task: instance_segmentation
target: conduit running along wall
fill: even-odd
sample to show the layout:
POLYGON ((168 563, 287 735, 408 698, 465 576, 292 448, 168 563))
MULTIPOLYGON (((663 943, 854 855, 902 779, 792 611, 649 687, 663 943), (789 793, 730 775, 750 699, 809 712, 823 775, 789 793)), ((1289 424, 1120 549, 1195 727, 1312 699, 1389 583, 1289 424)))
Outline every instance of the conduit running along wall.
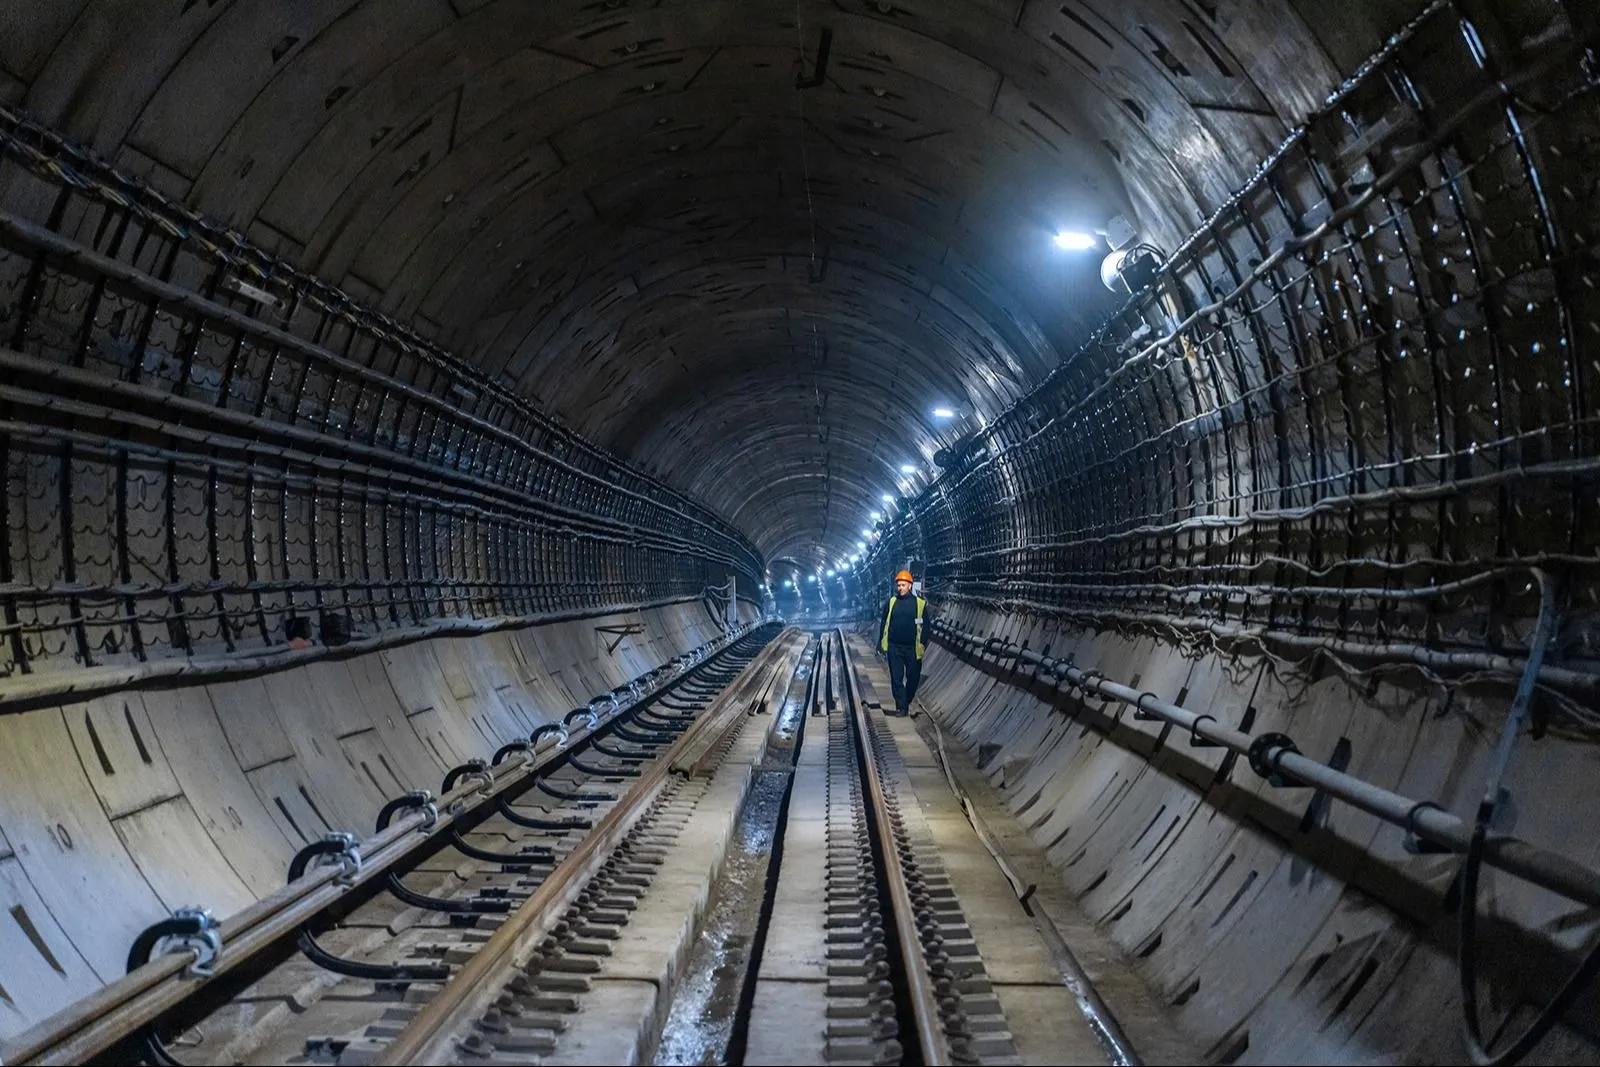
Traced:
MULTIPOLYGON (((237 681, 169 689, 133 690, 84 703, 0 717, 0 912, 0 1038, 8 1037, 122 973, 128 947, 140 930, 179 907, 203 906, 223 917, 282 886, 293 852, 333 829, 367 835, 383 802, 412 789, 437 790, 446 771, 529 735, 535 728, 724 633, 701 604, 690 603, 464 639, 440 639, 237 681), (641 632, 621 638, 598 629, 635 627, 641 632)), ((746 605, 740 623, 755 618, 746 605)))
POLYGON ((364 637, 382 639, 702 594, 736 575, 745 596, 753 595, 763 564, 748 541, 724 521, 585 441, 423 339, 1 108, 0 156, 14 201, 52 202, 45 226, 0 211, 0 398, 7 406, 0 439, 6 486, 0 585, 7 640, 0 648, 0 673, 35 676, 7 687, 11 694, 69 688, 102 667, 115 677, 179 664, 186 673, 288 648, 295 636, 333 646, 364 637))
MULTIPOLYGON (((1495 827, 1596 866, 1595 633, 1597 538, 1595 219, 1600 218, 1594 51, 1559 14, 1521 40, 1433 3, 1168 259, 1158 277, 1041 387, 953 451, 945 472, 885 533, 869 561, 873 576, 913 559, 956 624, 1042 650, 1253 733, 1286 732, 1306 754, 1472 821, 1539 606, 1531 565, 1557 575, 1561 621, 1540 676, 1532 738, 1520 741, 1495 827)), ((1085 905, 1220 1062, 1455 1060, 1461 1056, 1453 886, 1461 861, 1421 850, 1400 831, 1301 789, 1276 789, 1227 756, 1097 700, 1037 692, 1006 663, 969 664, 935 650, 924 697, 975 752, 1085 905)), ((1587 912, 1555 895, 1497 874, 1480 894, 1490 1033, 1507 1012, 1515 1034, 1551 996, 1597 936, 1587 912)), ((1588 997, 1539 1051, 1554 1061, 1593 1059, 1600 1012, 1588 997)))

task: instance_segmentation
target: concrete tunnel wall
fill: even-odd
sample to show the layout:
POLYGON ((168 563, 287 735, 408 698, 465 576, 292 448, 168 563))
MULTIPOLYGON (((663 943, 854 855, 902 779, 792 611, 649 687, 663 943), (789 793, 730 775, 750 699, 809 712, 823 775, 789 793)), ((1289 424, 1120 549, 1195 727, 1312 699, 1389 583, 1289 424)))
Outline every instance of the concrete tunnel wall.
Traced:
MULTIPOLYGON (((929 652, 922 699, 975 758, 1096 925, 1123 952, 1211 1062, 1448 1063, 1461 1057, 1454 907, 1449 902, 1460 858, 1410 850, 1403 830, 1334 802, 1305 827, 1312 790, 1274 787, 1225 750, 1192 747, 1183 731, 1137 719, 1126 705, 1059 693, 1004 656, 961 658, 940 643, 929 652)), ((1466 819, 1474 813, 1506 699, 1493 693, 1451 696, 1403 681, 1355 686, 1336 674, 1285 670, 1259 656, 1197 657, 1162 641, 958 608, 948 617, 965 628, 1019 642, 1236 725, 1249 713, 1252 733, 1283 732, 1312 757, 1325 761, 1348 739, 1350 773, 1405 795, 1431 799, 1466 819)), ((1495 918, 1481 950, 1492 979, 1491 1012, 1524 1023, 1555 991, 1591 938, 1580 906, 1500 872, 1485 872, 1479 907, 1495 918)), ((1529 744, 1504 783, 1518 803, 1496 826, 1592 866, 1600 857, 1591 829, 1600 806, 1596 753, 1582 740, 1549 736, 1529 744)), ((1593 1002, 1588 998, 1540 1048, 1538 1062, 1586 1062, 1594 1057, 1593 1002)))
MULTIPOLYGON (((9 914, 0 931, 0 1037, 10 1036, 124 973, 127 950, 140 931, 177 908, 200 906, 222 918, 281 888, 294 852, 333 829, 368 836, 383 803, 412 789, 437 790, 446 771, 529 735, 535 728, 724 633, 701 603, 693 602, 475 637, 435 639, 236 681, 126 692, 0 718, 0 908, 9 914), (599 629, 641 626, 631 637, 601 633, 599 629)), ((742 622, 754 619, 750 605, 741 604, 742 622)))
MULTIPOLYGON (((1506 672, 1466 683, 1387 669, 1346 682, 1335 659, 1284 657, 1171 624, 1264 619, 1301 636, 1349 630, 1456 651, 1525 655, 1536 607, 1526 583, 1501 577, 1442 607, 1294 600, 1296 578, 1373 554, 1366 582, 1548 564, 1564 573, 1563 621, 1551 658, 1579 673, 1595 660, 1594 379, 1595 120, 1569 45, 1584 4, 1435 3, 1417 40, 1290 151, 1282 182, 1245 187, 1261 161, 1424 4, 1223 2, 570 3, 188 4, 157 19, 135 2, 75 0, 0 8, 0 105, 17 107, 171 198, 124 233, 108 175, 26 127, 0 171, 0 205, 72 243, 47 255, 11 229, 0 244, 0 310, 8 372, 30 375, 8 398, 44 445, 8 453, 9 596, 26 585, 4 669, 31 684, 99 668, 280 649, 286 619, 320 610, 330 575, 356 590, 352 614, 371 631, 686 595, 774 560, 820 570, 845 555, 887 489, 903 509, 864 568, 872 582, 915 560, 940 610, 976 630, 1013 637, 1257 731, 1282 730, 1324 760, 1349 739, 1352 772, 1468 816, 1508 699, 1506 672), (1046 258, 1052 229, 1121 212, 1165 251, 1195 239, 1150 302, 1119 310, 1088 262, 1046 258), (1396 192, 1322 244, 1299 248, 1251 301, 1175 331, 1172 323, 1359 197, 1392 166, 1396 192), (218 310, 150 296, 149 279, 101 291, 79 248, 180 285, 317 348, 290 372, 273 335, 248 333, 218 310), (471 473, 474 518, 385 496, 345 472, 383 459, 452 486, 471 473), (479 464, 465 440, 383 412, 413 390, 483 440, 526 439, 533 451, 479 464), (149 445, 148 414, 173 419, 172 394, 217 405, 204 442, 120 455, 118 438, 149 445), (1134 537, 1145 525, 1236 520, 1260 504, 1309 510, 1251 542, 1231 534, 1134 537), (1371 486, 1418 493, 1348 525, 1315 511, 1325 492, 1371 486), (1409 151, 1497 81, 1532 97, 1502 100, 1417 163, 1409 151), (268 486, 286 426, 341 470, 268 486), (209 546, 161 544, 161 509, 228 513, 209 546), (1172 330, 1177 354, 1125 387, 1107 387, 1130 346, 1172 330), (135 625, 116 600, 118 539, 152 569, 135 625), (451 548, 427 560, 367 552, 403 527, 451 548), (248 529, 256 493, 294 524, 294 548, 248 529), (832 78, 797 94, 824 21, 834 30, 832 78), (615 452, 588 451, 512 403, 529 399, 615 452), (342 356, 366 362, 382 404, 341 392, 342 356), (117 477, 146 510, 117 535, 117 477), (215 474, 219 439, 254 473, 215 474), (98 583, 109 598, 83 610, 72 583, 98 583), (106 422, 113 444, 60 445, 106 422), (626 483, 647 500, 611 500, 594 483, 626 483), (945 472, 934 483, 900 477, 902 462, 945 472), (568 536, 572 510, 587 509, 584 542, 568 536), (944 403, 961 409, 953 427, 925 414, 944 403), (319 291, 286 262, 342 288, 319 291), (170 203, 222 220, 210 230, 170 203)), ((1122 712, 1019 686, 1005 663, 962 662, 936 646, 925 695, 998 783, 1084 905, 1215 1061, 1457 1059, 1451 886, 1459 861, 1404 850, 1402 834, 1335 805, 1306 833, 1307 790, 1283 790, 1122 712)), ((589 693, 552 677, 575 663, 612 685, 583 622, 426 644, 219 685, 0 716, 0 739, 44 739, 56 771, 30 758, 0 799, 18 905, 0 933, 30 967, 5 1024, 116 973, 127 932, 178 899, 172 872, 194 863, 218 894, 261 892, 291 848, 266 765, 234 781, 274 864, 213 842, 246 839, 184 780, 187 707, 221 752, 240 691, 307 726, 277 742, 326 816, 370 817, 370 782, 340 756, 341 715, 370 723, 398 771, 434 786, 440 766, 424 737, 357 708, 453 705, 439 736, 476 746, 484 720, 442 675, 512 677, 520 648, 535 680, 523 706, 553 715, 589 693), (82 840, 105 849, 142 917, 97 936, 110 910, 91 882, 40 857, 83 855, 82 840), (127 725, 140 703, 173 773, 125 795, 102 770, 85 714, 114 766, 146 767, 127 725), (51 837, 56 807, 84 821, 71 847, 51 837)), ((1593 691, 1540 691, 1552 728, 1518 750, 1503 827, 1584 863, 1596 863, 1593 691)), ((1493 873, 1481 893, 1490 1012, 1526 1020, 1593 936, 1586 911, 1493 873)), ((1592 1061, 1599 1012, 1588 997, 1540 1052, 1553 1061, 1592 1061)))

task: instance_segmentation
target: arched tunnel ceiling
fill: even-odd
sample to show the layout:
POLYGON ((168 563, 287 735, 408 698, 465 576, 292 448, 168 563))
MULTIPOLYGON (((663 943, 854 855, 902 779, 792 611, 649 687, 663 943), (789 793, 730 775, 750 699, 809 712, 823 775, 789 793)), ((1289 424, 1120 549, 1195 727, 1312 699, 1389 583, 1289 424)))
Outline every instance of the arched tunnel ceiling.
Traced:
POLYGON ((1097 279, 1098 255, 1060 253, 1049 240, 1057 228, 1095 229, 1120 212, 1170 248, 1334 82, 1340 33, 1364 48, 1404 13, 1376 4, 1343 8, 1338 34, 1306 22, 1328 18, 1313 6, 1185 0, 972 0, 683 0, 397 0, 303 4, 189 0, 156 14, 137 0, 61 0, 0 10, 0 102, 10 102, 425 332, 738 523, 766 555, 820 564, 846 554, 905 462, 927 467, 941 439, 992 417, 1074 347, 1112 305, 1097 279), (796 87, 813 73, 823 30, 832 42, 821 85, 796 87), (929 414, 939 404, 963 409, 955 425, 937 425, 929 414))

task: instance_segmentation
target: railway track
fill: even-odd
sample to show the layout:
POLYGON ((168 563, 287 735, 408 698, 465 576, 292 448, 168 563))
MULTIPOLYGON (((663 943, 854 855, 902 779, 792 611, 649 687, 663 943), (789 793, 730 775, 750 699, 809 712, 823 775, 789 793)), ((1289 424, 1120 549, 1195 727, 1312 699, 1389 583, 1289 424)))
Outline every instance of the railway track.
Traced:
MULTIPOLYGON (((6 1062, 389 1064, 675 1063, 980 1064, 1058 1062, 1059 1040, 1037 1034, 1039 1011, 1073 1011, 1073 992, 1049 973, 1019 976, 1008 957, 994 976, 983 945, 1014 945, 1027 923, 961 893, 927 816, 926 748, 909 764, 900 746, 921 743, 911 724, 877 714, 869 670, 843 634, 768 630, 752 633, 595 723, 583 714, 562 746, 542 736, 448 775, 441 799, 407 796, 386 806, 359 859, 343 837, 304 849, 291 872, 303 900, 263 932, 222 928, 218 956, 192 917, 180 916, 134 947, 134 965, 153 949, 174 950, 133 971, 152 981, 136 996, 93 998, 8 1047, 6 1062), (198 964, 211 978, 156 980, 151 968, 193 974, 198 964)), ((1090 1040, 1074 1062, 1094 1062, 1104 1046, 1090 1040)), ((1137 1062, 1108 1052, 1101 1062, 1137 1062)))
POLYGON ((597 849, 609 819, 630 806, 641 784, 664 774, 662 755, 681 753, 733 707, 761 699, 776 656, 778 627, 769 626, 695 650, 483 759, 453 769, 437 795, 419 791, 393 800, 380 811, 373 835, 331 834, 295 856, 285 889, 220 922, 202 912, 181 913, 147 931, 129 950, 129 975, 4 1043, 4 1063, 359 1062, 370 1060, 402 1018, 461 981, 478 951, 496 944, 494 934, 526 909, 570 883, 577 860, 597 849))

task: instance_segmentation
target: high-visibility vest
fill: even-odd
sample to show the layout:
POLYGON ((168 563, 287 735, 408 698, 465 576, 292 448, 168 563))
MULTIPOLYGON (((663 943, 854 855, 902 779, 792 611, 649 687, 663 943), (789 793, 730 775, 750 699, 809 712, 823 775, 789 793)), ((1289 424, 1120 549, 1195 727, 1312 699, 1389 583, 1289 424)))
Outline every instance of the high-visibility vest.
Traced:
MULTIPOLYGON (((919 596, 916 598, 916 634, 915 653, 918 660, 923 659, 925 648, 923 638, 923 624, 926 599, 919 596)), ((889 600, 880 638, 880 651, 887 653, 889 642, 889 627, 897 597, 891 596, 889 600)))

